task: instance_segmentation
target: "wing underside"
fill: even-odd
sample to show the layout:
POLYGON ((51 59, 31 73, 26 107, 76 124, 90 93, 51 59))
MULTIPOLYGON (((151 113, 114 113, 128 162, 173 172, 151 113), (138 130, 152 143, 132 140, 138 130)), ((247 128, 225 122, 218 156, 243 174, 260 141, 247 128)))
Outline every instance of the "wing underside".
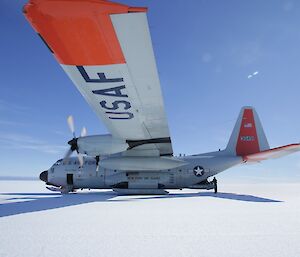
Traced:
POLYGON ((31 0, 24 8, 25 15, 35 29, 40 35, 77 88, 97 115, 105 124, 113 137, 125 140, 132 143, 130 149, 150 151, 160 155, 169 155, 173 153, 160 85, 147 21, 146 8, 137 8, 102 0, 31 0))

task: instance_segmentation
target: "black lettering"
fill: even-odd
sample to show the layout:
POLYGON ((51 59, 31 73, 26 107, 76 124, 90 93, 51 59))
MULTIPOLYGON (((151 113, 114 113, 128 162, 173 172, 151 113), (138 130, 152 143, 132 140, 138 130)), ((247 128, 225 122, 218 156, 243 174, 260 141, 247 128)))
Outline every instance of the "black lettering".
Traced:
POLYGON ((117 119, 121 120, 126 119, 131 119, 135 116, 131 113, 129 112, 105 112, 108 114, 121 115, 125 115, 124 117, 118 116, 120 117, 114 117, 110 116, 109 119, 117 119))
POLYGON ((87 73, 83 66, 76 66, 82 77, 83 77, 86 82, 97 83, 117 82, 123 82, 123 78, 119 78, 107 79, 104 73, 97 73, 99 79, 91 79, 87 73))
POLYGON ((111 103, 112 107, 110 107, 106 105, 108 103, 105 101, 101 101, 100 103, 101 107, 109 110, 117 110, 119 108, 119 104, 124 104, 125 106, 124 105, 124 110, 126 110, 130 108, 131 108, 131 104, 127 101, 122 100, 118 100, 116 101, 115 101, 111 103))
POLYGON ((92 92, 95 94, 110 96, 119 97, 128 97, 128 95, 126 94, 122 94, 121 90, 126 88, 125 87, 124 85, 122 86, 121 86, 110 88, 98 90, 93 90, 92 92), (110 92, 112 93, 109 93, 110 92))

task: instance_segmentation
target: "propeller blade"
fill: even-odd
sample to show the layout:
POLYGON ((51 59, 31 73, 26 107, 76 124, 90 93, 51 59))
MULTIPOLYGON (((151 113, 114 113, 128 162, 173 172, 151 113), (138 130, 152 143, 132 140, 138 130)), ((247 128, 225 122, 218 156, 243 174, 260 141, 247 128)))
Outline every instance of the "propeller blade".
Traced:
POLYGON ((100 156, 97 156, 95 157, 96 161, 96 171, 99 171, 99 166, 100 156))
POLYGON ((80 164, 80 167, 82 167, 84 163, 83 156, 80 152, 78 155, 78 159, 80 164))
POLYGON ((66 152, 66 153, 63 159, 64 164, 67 160, 68 160, 72 153, 73 152, 71 148, 66 152))
MULTIPOLYGON (((72 139, 67 143, 71 146, 70 148, 65 155, 64 159, 63 160, 64 162, 67 161, 70 156, 71 156, 72 152, 76 150, 78 154, 77 156, 80 164, 80 167, 82 167, 84 163, 84 159, 82 154, 80 153, 79 152, 77 142, 78 138, 76 138, 75 133, 75 129, 74 120, 72 115, 71 115, 67 117, 67 121, 69 128, 73 135, 73 139, 72 139)), ((83 127, 81 131, 81 137, 85 137, 87 135, 87 131, 85 127, 83 127)))
POLYGON ((71 116, 68 116, 67 121, 69 128, 75 138, 75 129, 73 116, 69 115, 71 116))
POLYGON ((84 126, 81 131, 81 137, 85 137, 87 134, 87 130, 84 126))

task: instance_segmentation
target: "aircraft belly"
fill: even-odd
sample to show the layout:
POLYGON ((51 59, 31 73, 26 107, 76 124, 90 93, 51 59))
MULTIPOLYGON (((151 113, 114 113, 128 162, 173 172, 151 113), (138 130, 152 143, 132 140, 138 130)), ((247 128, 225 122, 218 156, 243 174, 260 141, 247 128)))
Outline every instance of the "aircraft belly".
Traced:
POLYGON ((105 178, 105 182, 106 186, 116 188, 120 187, 121 188, 128 188, 132 189, 149 188, 155 189, 156 188, 163 188, 167 186, 169 186, 169 173, 165 172, 144 172, 128 171, 126 172, 114 172, 110 174, 107 174, 105 178))
POLYGON ((159 184, 157 179, 151 179, 146 181, 142 180, 129 181, 128 186, 129 189, 146 189, 144 188, 151 189, 155 189, 159 188, 158 184, 159 184))

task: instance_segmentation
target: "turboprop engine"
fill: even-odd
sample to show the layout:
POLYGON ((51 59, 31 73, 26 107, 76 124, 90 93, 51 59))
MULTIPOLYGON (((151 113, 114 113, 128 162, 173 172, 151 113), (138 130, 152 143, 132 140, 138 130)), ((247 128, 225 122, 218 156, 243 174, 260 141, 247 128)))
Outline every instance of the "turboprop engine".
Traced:
POLYGON ((122 152, 128 149, 129 145, 123 140, 112 137, 112 135, 108 134, 106 135, 95 135, 76 138, 75 140, 73 139, 68 142, 71 146, 74 145, 78 151, 79 153, 86 154, 90 156, 108 155, 122 152))
POLYGON ((87 132, 85 128, 83 128, 79 137, 75 137, 75 130, 73 117, 69 116, 67 120, 71 131, 74 137, 68 143, 70 147, 65 156, 64 161, 68 159, 75 150, 78 154, 78 158, 81 166, 83 166, 83 158, 82 154, 95 157, 97 169, 98 170, 99 166, 109 169, 115 169, 127 171, 128 170, 135 171, 171 169, 187 164, 183 161, 173 157, 162 157, 158 156, 154 157, 136 156, 112 156, 101 160, 101 164, 99 164, 100 156, 105 156, 123 152, 146 143, 155 142, 155 140, 126 140, 115 138, 111 134, 101 135, 86 136, 87 132))
POLYGON ((99 156, 105 155, 109 155, 122 152, 128 149, 129 147, 128 143, 124 140, 112 137, 113 136, 109 134, 103 135, 98 135, 86 136, 87 132, 84 127, 81 132, 80 137, 75 137, 75 129, 73 117, 69 116, 67 120, 70 130, 73 134, 73 138, 67 143, 71 146, 65 155, 64 160, 68 159, 72 153, 72 152, 76 151, 78 153, 78 157, 81 167, 83 163, 83 159, 82 154, 86 154, 90 156, 95 156, 98 164, 99 160, 99 156))

